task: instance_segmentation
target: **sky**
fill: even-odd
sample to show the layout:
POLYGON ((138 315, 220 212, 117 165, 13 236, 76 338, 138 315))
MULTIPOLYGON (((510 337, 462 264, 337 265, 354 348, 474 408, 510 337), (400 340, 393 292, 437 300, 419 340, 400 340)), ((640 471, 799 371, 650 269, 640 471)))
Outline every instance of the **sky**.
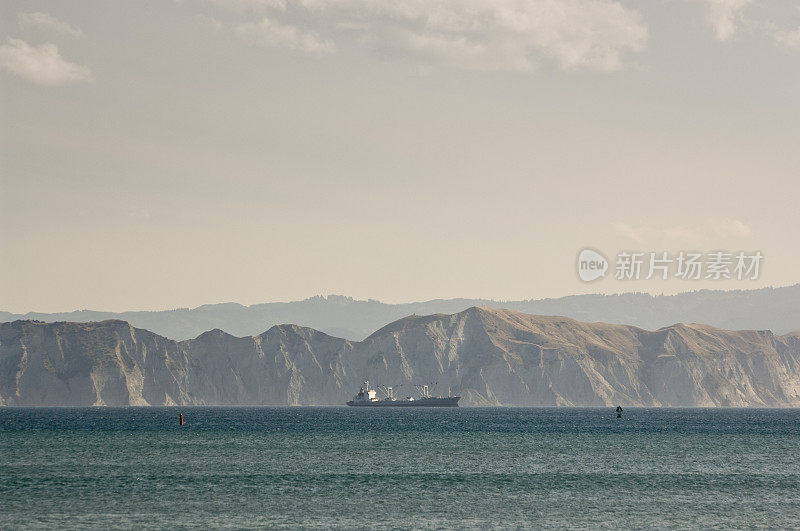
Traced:
POLYGON ((229 301, 249 304, 335 294, 399 302, 463 296, 507 300, 635 291, 667 294, 699 289, 747 289, 798 283, 800 244, 800 3, 792 0, 396 0, 238 0, 19 2, 0 3, 0 310, 35 311, 166 309, 229 301), (757 278, 713 278, 685 279, 670 271, 666 278, 616 278, 619 252, 678 255, 681 251, 711 256, 714 252, 762 254, 757 278), (590 283, 579 279, 576 257, 587 247, 600 252, 609 262, 607 275, 590 283))

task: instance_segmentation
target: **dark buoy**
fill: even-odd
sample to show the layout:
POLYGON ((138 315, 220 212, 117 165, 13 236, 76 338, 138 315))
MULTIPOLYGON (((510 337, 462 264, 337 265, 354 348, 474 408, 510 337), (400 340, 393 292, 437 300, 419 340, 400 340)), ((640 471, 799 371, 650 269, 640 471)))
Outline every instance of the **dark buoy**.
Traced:
POLYGON ((621 406, 619 404, 616 409, 617 414, 617 418, 622 418, 621 414, 623 410, 621 406))
POLYGON ((179 425, 182 426, 183 426, 183 422, 184 423, 182 414, 179 414, 179 425))

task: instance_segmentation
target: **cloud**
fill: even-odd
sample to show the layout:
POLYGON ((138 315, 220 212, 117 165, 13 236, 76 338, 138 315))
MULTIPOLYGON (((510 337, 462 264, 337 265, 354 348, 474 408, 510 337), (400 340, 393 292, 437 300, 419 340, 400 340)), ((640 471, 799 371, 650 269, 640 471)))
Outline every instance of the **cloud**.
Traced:
POLYGON ((19 25, 23 27, 39 27, 60 34, 76 38, 83 38, 84 34, 79 28, 73 26, 67 22, 58 19, 47 13, 41 12, 32 12, 30 13, 22 12, 18 14, 19 25))
POLYGON ((504 54, 498 54, 491 46, 481 42, 475 42, 461 35, 441 35, 397 29, 391 37, 391 41, 375 44, 391 53, 393 48, 396 53, 399 49, 405 55, 430 63, 468 70, 530 70, 534 65, 526 55, 509 50, 504 54))
POLYGON ((615 231, 618 235, 632 240, 638 243, 643 243, 645 238, 645 234, 651 230, 647 227, 634 227, 622 222, 615 222, 613 225, 615 231))
POLYGON ((800 27, 793 30, 779 30, 775 32, 774 37, 775 43, 781 48, 786 51, 800 51, 800 27))
POLYGON ((786 52, 800 52, 800 26, 796 23, 800 17, 800 6, 792 6, 782 3, 758 2, 754 0, 687 0, 704 6, 706 18, 709 24, 714 30, 716 38, 720 41, 728 41, 738 32, 743 30, 752 35, 769 38, 776 47, 786 52))
POLYGON ((689 225, 671 226, 663 228, 644 226, 634 226, 618 221, 613 224, 614 231, 617 235, 641 244, 647 240, 662 235, 665 239, 675 243, 695 243, 699 241, 712 241, 719 238, 732 239, 744 239, 753 236, 754 232, 752 228, 741 220, 730 218, 722 218, 718 219, 711 219, 700 225, 689 225))
POLYGON ((706 17, 708 22, 714 30, 716 38, 720 41, 727 41, 733 36, 742 20, 743 12, 749 5, 753 3, 753 0, 693 0, 699 1, 705 4, 706 17))
POLYGON ((697 241, 698 239, 731 238, 738 239, 747 238, 753 235, 752 228, 740 220, 732 218, 723 218, 721 219, 713 219, 708 221, 702 225, 694 226, 675 226, 664 228, 662 232, 666 239, 678 241, 697 241))
POLYGON ((79 82, 89 82, 93 80, 91 70, 87 67, 72 63, 62 58, 57 47, 53 44, 47 43, 37 46, 32 46, 22 40, 9 37, 5 44, 0 45, 0 68, 29 81, 42 85, 56 86, 79 82))
POLYGON ((735 238, 739 239, 749 237, 753 235, 753 230, 745 223, 737 219, 728 218, 712 221, 712 228, 717 235, 721 237, 735 238))
POLYGON ((244 22, 236 26, 237 33, 258 36, 267 44, 317 53, 329 53, 349 42, 387 57, 403 57, 430 65, 472 70, 499 70, 530 71, 545 65, 565 70, 582 69, 614 71, 625 67, 628 54, 640 52, 646 48, 648 29, 639 11, 623 6, 618 0, 426 0, 399 0, 395 2, 377 2, 370 0, 298 0, 292 3, 239 0, 229 9, 240 12, 244 5, 268 11, 269 16, 260 20, 244 22))
POLYGON ((238 35, 250 41, 272 47, 296 50, 315 55, 321 55, 334 53, 336 49, 332 41, 321 38, 312 32, 304 31, 294 26, 281 23, 267 17, 255 22, 242 23, 235 27, 235 31, 238 35))

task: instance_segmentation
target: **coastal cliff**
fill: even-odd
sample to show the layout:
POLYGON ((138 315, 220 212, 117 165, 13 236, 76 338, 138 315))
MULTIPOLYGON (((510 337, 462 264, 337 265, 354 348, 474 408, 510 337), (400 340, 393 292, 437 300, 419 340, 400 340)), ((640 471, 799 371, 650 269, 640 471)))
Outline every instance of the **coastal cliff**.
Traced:
POLYGON ((360 342, 346 341, 309 328, 292 325, 278 325, 255 337, 235 337, 216 329, 184 341, 174 341, 118 320, 87 323, 20 321, 0 324, 0 405, 14 406, 119 405, 270 405, 342 404, 352 396, 363 380, 394 386, 402 396, 414 393, 414 385, 438 382, 437 392, 462 395, 461 405, 578 406, 800 406, 800 334, 776 335, 769 331, 730 331, 698 324, 677 324, 653 331, 625 325, 580 322, 565 317, 537 316, 506 310, 473 307, 451 315, 409 316, 387 325, 360 342))

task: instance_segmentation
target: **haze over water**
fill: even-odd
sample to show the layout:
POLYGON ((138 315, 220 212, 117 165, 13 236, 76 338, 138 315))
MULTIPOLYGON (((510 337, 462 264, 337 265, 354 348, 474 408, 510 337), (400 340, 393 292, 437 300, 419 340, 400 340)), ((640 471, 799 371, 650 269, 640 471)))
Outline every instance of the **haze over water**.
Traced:
POLYGON ((457 409, 243 408, 182 408, 0 408, 0 475, 0 526, 139 527, 353 527, 357 528, 569 526, 590 527, 797 527, 800 520, 800 409, 626 409, 619 420, 611 408, 461 408, 457 409), (178 427, 178 412, 184 413, 185 425, 178 427))

